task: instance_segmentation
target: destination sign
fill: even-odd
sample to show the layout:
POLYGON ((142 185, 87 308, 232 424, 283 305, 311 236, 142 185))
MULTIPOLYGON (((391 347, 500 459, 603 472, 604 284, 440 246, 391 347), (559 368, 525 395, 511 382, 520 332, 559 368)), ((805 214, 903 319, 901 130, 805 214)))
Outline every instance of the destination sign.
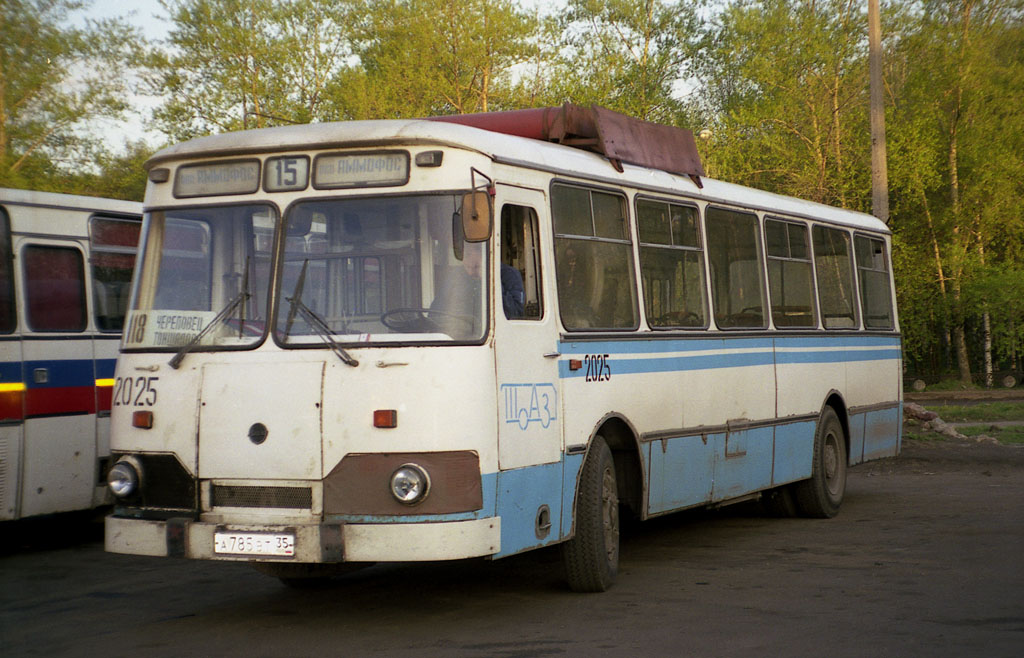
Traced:
POLYGON ((328 154, 318 156, 315 161, 314 174, 314 186, 318 188, 334 188, 397 185, 405 184, 409 177, 409 157, 407 152, 376 152, 378 153, 342 154, 328 154))
POLYGON ((260 163, 256 160, 238 160, 240 161, 223 162, 179 167, 175 175, 174 197, 192 197, 237 194, 249 194, 257 191, 260 183, 260 163))
POLYGON ((129 312, 123 339, 125 348, 142 347, 179 347, 188 343, 198 335, 217 314, 212 311, 189 311, 167 310, 143 311, 134 310, 129 312))

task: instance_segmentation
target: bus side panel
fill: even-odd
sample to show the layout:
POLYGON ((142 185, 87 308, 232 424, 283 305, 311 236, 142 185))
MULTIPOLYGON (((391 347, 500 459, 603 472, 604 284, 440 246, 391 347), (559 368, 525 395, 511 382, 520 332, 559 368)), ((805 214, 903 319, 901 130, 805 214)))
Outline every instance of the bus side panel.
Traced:
POLYGON ((501 550, 494 557, 503 557, 556 542, 561 536, 559 525, 562 514, 562 462, 502 471, 498 472, 498 515, 501 519, 501 550), (547 532, 537 526, 548 523, 547 532))
POLYGON ((774 460, 772 485, 776 486, 808 478, 812 475, 813 447, 816 426, 816 422, 798 422, 784 424, 776 426, 774 432, 774 460))
POLYGON ((24 456, 21 516, 27 516, 91 508, 97 479, 96 464, 95 382, 92 359, 78 359, 87 343, 78 340, 42 341, 29 340, 24 343, 25 367, 27 380, 25 393, 24 456))
POLYGON ((564 539, 570 537, 573 531, 573 522, 575 510, 575 496, 585 454, 579 454, 565 455, 563 462, 563 472, 560 537, 564 539))
POLYGON ((847 379, 842 338, 832 337, 811 338, 797 337, 777 337, 775 341, 777 401, 777 417, 781 419, 793 416, 819 415, 828 391, 846 391, 847 379))
POLYGON ((865 427, 864 436, 864 459, 869 460, 898 455, 900 446, 901 408, 894 408, 872 411, 863 414, 865 427))
POLYGON ((27 420, 25 426, 24 481, 22 491, 22 517, 91 508, 94 484, 97 478, 95 471, 94 417, 90 415, 77 416, 37 418, 27 420))
POLYGON ((720 443, 717 445, 714 484, 712 490, 712 501, 719 501, 741 496, 750 492, 769 487, 771 483, 773 452, 773 427, 762 427, 729 432, 715 436, 720 443))
POLYGON ((716 454, 719 448, 721 435, 702 436, 698 435, 649 442, 647 448, 650 452, 648 513, 653 515, 705 503, 711 499, 716 454))
POLYGON ((18 495, 21 466, 22 425, 18 424, 0 426, 0 521, 18 519, 18 495))
POLYGON ((115 373, 117 351, 119 342, 119 336, 94 338, 94 374, 96 382, 96 412, 95 451, 97 463, 98 475, 93 501, 94 507, 112 502, 111 494, 105 484, 106 470, 109 466, 112 393, 115 373))
POLYGON ((863 462, 865 457, 864 452, 865 424, 866 414, 850 414, 848 419, 849 425, 849 435, 848 439, 849 461, 849 465, 855 465, 863 462))
POLYGON ((23 384, 21 340, 0 340, 0 385, 4 385, 4 389, 0 391, 0 520, 11 520, 20 517, 18 497, 22 475, 24 395, 23 384))

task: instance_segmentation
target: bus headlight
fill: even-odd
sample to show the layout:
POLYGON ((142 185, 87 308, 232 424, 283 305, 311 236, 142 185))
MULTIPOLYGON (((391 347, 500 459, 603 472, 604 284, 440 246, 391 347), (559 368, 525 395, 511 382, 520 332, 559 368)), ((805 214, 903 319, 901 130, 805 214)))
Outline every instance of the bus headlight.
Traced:
POLYGON ((107 484, 112 493, 119 498, 126 498, 138 492, 141 479, 141 467, 136 460, 129 458, 121 458, 109 471, 107 477, 107 484))
POLYGON ((429 492, 430 480, 426 470, 415 464, 409 463, 401 466, 395 470, 391 477, 390 483, 393 496, 400 502, 407 505, 413 505, 423 501, 429 492))

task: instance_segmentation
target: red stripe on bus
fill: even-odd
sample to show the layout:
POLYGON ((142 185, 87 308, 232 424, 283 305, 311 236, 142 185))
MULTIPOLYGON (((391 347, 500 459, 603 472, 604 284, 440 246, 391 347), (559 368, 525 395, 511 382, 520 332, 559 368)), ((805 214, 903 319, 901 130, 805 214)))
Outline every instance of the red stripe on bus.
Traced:
POLYGON ((17 391, 6 391, 0 392, 0 421, 23 420, 24 390, 17 391))
POLYGON ((84 413, 91 414, 96 413, 96 395, 94 386, 79 386, 77 387, 60 387, 30 388, 25 391, 25 417, 84 413))
POLYGON ((99 412, 109 412, 112 408, 112 400, 113 386, 97 386, 95 389, 96 393, 97 407, 96 407, 99 412))

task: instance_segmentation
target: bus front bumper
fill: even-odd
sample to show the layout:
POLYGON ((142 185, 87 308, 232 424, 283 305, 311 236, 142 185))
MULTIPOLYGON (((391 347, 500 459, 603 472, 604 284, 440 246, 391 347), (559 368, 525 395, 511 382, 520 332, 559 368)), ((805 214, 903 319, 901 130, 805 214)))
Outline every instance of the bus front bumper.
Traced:
POLYGON ((309 563, 346 562, 433 561, 487 556, 500 552, 500 518, 431 523, 357 524, 328 524, 276 526, 205 523, 188 519, 148 520, 107 516, 105 522, 105 550, 114 553, 213 560, 278 561, 309 563), (266 545, 265 552, 257 553, 253 543, 240 543, 235 550, 226 545, 225 539, 257 539, 255 546, 266 545), (290 555, 271 554, 275 549, 268 540, 290 543, 290 555))

